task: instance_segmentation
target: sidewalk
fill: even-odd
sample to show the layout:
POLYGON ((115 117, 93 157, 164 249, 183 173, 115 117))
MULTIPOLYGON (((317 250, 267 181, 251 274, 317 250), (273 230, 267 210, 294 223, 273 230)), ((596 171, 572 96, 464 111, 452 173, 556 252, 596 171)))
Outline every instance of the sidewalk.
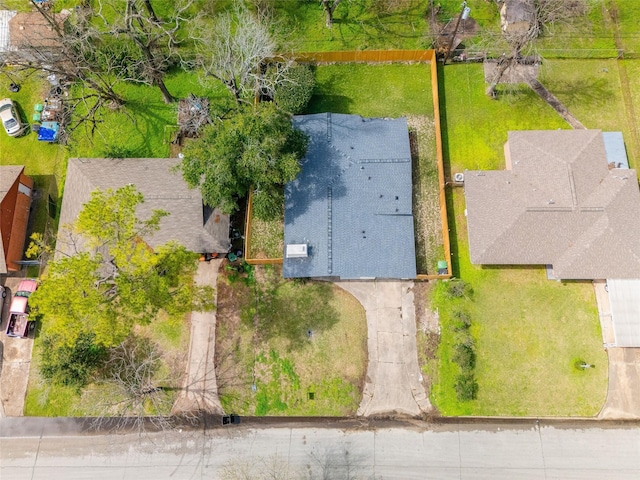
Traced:
MULTIPOLYGON (((215 414, 222 414, 223 412, 219 398, 214 366, 216 314, 215 310, 208 312, 191 312, 191 332, 186 375, 182 391, 175 403, 172 410, 174 414, 203 411, 215 414)), ((216 287, 218 271, 222 260, 218 259, 199 263, 195 279, 196 284, 216 287)), ((214 295, 214 303, 217 303, 217 289, 214 295)))
POLYGON ((413 301, 412 281, 341 281, 336 284, 356 297, 365 308, 368 328, 368 347, 369 359, 363 397, 357 415, 368 416, 394 414, 417 416, 432 409, 421 381, 421 374, 417 357, 415 311, 413 301))

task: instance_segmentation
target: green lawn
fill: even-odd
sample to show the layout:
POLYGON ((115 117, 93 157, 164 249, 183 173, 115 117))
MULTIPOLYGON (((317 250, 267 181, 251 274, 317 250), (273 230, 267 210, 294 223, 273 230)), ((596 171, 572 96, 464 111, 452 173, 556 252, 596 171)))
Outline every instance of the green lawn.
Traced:
POLYGON ((334 14, 334 23, 331 29, 325 27, 325 16, 319 1, 279 0, 275 2, 276 16, 276 28, 280 29, 289 40, 292 48, 297 51, 333 51, 379 49, 406 49, 429 48, 429 43, 426 39, 427 27, 425 15, 427 0, 404 0, 397 2, 398 8, 386 9, 383 2, 373 2, 360 0, 354 1, 343 1, 337 8, 334 14))
MULTIPOLYGON (((127 103, 125 107, 114 111, 105 110, 96 133, 92 135, 89 125, 76 131, 70 142, 70 151, 72 156, 107 156, 116 152, 121 156, 133 158, 158 157, 162 158, 169 156, 170 144, 176 133, 177 117, 177 104, 164 104, 159 89, 139 84, 124 83, 117 86, 116 91, 126 99, 127 103)), ((213 103, 218 100, 227 99, 229 95, 222 84, 212 83, 206 88, 199 83, 197 74, 193 72, 176 71, 166 76, 166 85, 175 98, 183 98, 192 93, 198 96, 208 96, 213 103)))
POLYGON ((354 297, 329 282, 293 281, 283 280, 280 267, 265 266, 256 268, 250 275, 256 282, 249 281, 246 273, 239 276, 231 271, 219 277, 216 346, 216 373, 221 401, 225 411, 248 415, 352 416, 359 405, 367 361, 367 330, 364 309, 354 297))
POLYGON ((317 67, 316 71, 317 89, 305 113, 316 113, 327 112, 357 114, 367 117, 396 117, 406 115, 428 115, 433 117, 433 109, 429 66, 422 64, 409 65, 405 64, 373 65, 361 64, 337 64, 317 67))
POLYGON ((246 256, 251 259, 269 259, 282 258, 284 250, 284 212, 279 219, 267 221, 258 219, 254 216, 252 211, 252 215, 249 221, 251 222, 251 237, 247 251, 246 256))
MULTIPOLYGON (((548 281, 543 268, 483 268, 469 264, 464 195, 461 189, 453 189, 448 196, 454 275, 469 283, 475 292, 471 299, 449 299, 443 294, 444 284, 438 286, 432 300, 432 308, 439 310, 442 327, 441 343, 438 350, 439 363, 431 395, 434 403, 444 415, 596 415, 605 400, 607 386, 607 359, 602 347, 602 340, 592 285, 585 283, 548 281), (472 319, 471 331, 477 352, 476 376, 479 386, 477 401, 458 402, 453 386, 459 368, 451 361, 455 339, 452 314, 460 309, 467 311, 472 319), (579 371, 573 367, 578 359, 596 365, 595 370, 579 371)), ((568 128, 563 120, 548 106, 526 88, 492 100, 485 96, 482 66, 470 65, 446 66, 441 74, 441 108, 446 109, 443 120, 443 138, 446 162, 450 163, 452 170, 504 168, 503 146, 508 130, 568 128)), ((573 63, 565 65, 558 60, 544 74, 577 68, 573 63)), ((603 116, 615 127, 615 105, 604 111, 603 116)), ((600 89, 610 88, 605 82, 600 89)), ((433 372, 426 366, 425 373, 433 372)))
POLYGON ((481 64, 466 64, 462 65, 449 65, 439 69, 440 101, 443 143, 445 162, 454 173, 466 169, 495 169, 504 167, 503 146, 507 139, 507 130, 553 129, 569 127, 556 112, 543 101, 529 88, 524 86, 516 92, 510 93, 493 100, 485 94, 485 89, 483 68, 481 64))

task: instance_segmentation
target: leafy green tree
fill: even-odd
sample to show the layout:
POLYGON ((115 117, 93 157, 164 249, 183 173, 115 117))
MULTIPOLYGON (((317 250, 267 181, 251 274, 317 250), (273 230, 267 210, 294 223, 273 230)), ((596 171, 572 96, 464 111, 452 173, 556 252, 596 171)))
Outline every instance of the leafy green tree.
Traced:
POLYGON ((168 213, 156 210, 147 221, 141 221, 135 216, 136 207, 143 202, 143 196, 130 184, 117 190, 95 191, 85 205, 73 227, 74 235, 83 240, 81 253, 61 258, 50 263, 49 269, 37 291, 32 295, 30 302, 35 311, 43 317, 47 332, 60 345, 74 346, 82 335, 91 335, 96 345, 110 347, 120 344, 131 332, 135 324, 150 324, 161 310, 172 315, 182 315, 191 310, 211 308, 212 288, 196 286, 192 280, 197 264, 197 256, 176 243, 169 243, 152 249, 143 241, 144 237, 158 229, 160 219, 168 213))
POLYGON ((44 378, 54 383, 81 388, 91 381, 107 357, 107 349, 94 343, 94 334, 86 333, 81 333, 73 345, 60 344, 55 336, 47 335, 43 337, 41 350, 40 371, 44 378))
POLYGON ((185 147, 181 169, 187 183, 192 187, 200 187, 204 202, 210 206, 219 206, 226 214, 238 210, 238 199, 247 195, 250 188, 254 188, 254 206, 256 215, 264 220, 281 215, 283 200, 282 186, 296 177, 300 170, 300 160, 306 152, 307 138, 303 133, 293 128, 290 117, 266 101, 253 107, 239 107, 229 117, 204 128, 200 138, 185 147))

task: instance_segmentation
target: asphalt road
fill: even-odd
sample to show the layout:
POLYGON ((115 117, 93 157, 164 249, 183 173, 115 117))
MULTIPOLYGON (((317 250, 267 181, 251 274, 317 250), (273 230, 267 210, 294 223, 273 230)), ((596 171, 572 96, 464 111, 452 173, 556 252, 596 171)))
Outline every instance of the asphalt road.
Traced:
POLYGON ((574 423, 547 425, 534 422, 432 425, 408 422, 401 428, 395 427, 347 424, 335 428, 309 425, 298 428, 251 424, 205 430, 186 430, 167 433, 104 435, 79 434, 61 424, 44 429, 21 429, 19 423, 7 423, 5 418, 0 423, 0 478, 16 480, 29 479, 228 479, 251 478, 293 479, 312 478, 335 479, 585 479, 640 479, 640 431, 638 424, 574 423))

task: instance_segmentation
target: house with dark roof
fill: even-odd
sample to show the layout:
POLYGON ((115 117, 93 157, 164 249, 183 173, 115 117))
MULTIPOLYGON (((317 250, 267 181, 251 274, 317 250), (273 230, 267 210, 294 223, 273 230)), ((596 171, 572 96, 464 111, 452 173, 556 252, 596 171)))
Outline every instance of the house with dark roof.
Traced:
POLYGON ((164 210, 170 214, 160 220, 160 229, 144 239, 151 248, 175 240, 191 251, 199 253, 226 253, 229 248, 229 216, 224 214, 217 208, 213 208, 203 205, 202 197, 198 189, 190 189, 180 174, 174 170, 181 160, 174 158, 142 158, 138 159, 90 158, 73 158, 69 160, 60 217, 60 226, 56 248, 58 256, 64 253, 73 254, 82 249, 82 239, 74 238, 71 242, 69 227, 75 220, 94 190, 115 189, 132 184, 144 195, 144 202, 137 207, 137 217, 143 220, 148 219, 154 210, 164 210))
POLYGON ((301 172, 295 180, 285 186, 285 249, 283 263, 283 275, 288 278, 303 277, 338 277, 342 279, 408 279, 416 277, 414 226, 412 201, 411 153, 406 119, 363 118, 356 115, 325 113, 293 117, 294 126, 308 135, 310 139, 307 154, 302 161, 301 172))
POLYGON ((6 274, 10 271, 18 271, 22 267, 17 262, 21 260, 23 255, 29 217, 33 188, 33 180, 24 174, 24 166, 0 166, 0 274, 6 274))
POLYGON ((619 132, 604 133, 599 130, 556 130, 552 131, 511 131, 505 146, 506 171, 466 171, 464 179, 470 255, 472 263, 491 265, 547 265, 552 277, 558 279, 613 279, 640 278, 640 194, 636 171, 628 169, 622 136, 619 132))

